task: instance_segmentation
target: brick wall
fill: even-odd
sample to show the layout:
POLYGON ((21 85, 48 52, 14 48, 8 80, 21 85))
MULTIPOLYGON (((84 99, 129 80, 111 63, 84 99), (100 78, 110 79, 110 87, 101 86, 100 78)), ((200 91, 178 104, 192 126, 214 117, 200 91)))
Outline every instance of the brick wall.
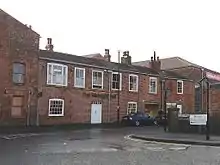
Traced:
MULTIPOLYGON (((96 90, 92 89, 92 70, 100 70, 95 68, 89 68, 84 66, 68 65, 68 87, 62 87, 50 86, 46 85, 46 73, 47 61, 41 60, 39 64, 39 87, 43 94, 41 98, 39 98, 39 106, 40 124, 48 124, 81 123, 83 122, 90 123, 91 103, 94 101, 100 101, 102 104, 103 122, 112 122, 117 120, 117 116, 118 92, 114 90, 110 90, 110 101, 109 98, 109 79, 111 82, 111 73, 102 70, 104 73, 104 83, 103 81, 104 89, 102 90, 96 90), (65 113, 64 117, 48 117, 49 101, 50 98, 63 98, 65 101, 65 113), (81 89, 74 87, 74 67, 80 67, 86 69, 86 85, 85 89, 81 89), (96 93, 99 95, 104 95, 96 97, 92 95, 96 93), (109 102, 110 104, 110 110, 109 107, 109 102)), ((127 114, 127 102, 137 102, 140 110, 144 107, 143 102, 144 100, 160 102, 160 91, 158 85, 158 94, 148 94, 148 81, 149 77, 146 75, 139 75, 139 88, 138 92, 133 92, 129 91, 129 73, 122 72, 122 89, 120 92, 119 101, 120 99, 120 118, 127 114)))
MULTIPOLYGON (((54 124, 81 123, 90 123, 91 107, 92 102, 96 101, 100 101, 102 104, 102 123, 118 121, 117 120, 118 91, 110 90, 110 101, 109 98, 109 79, 111 82, 111 74, 106 71, 102 70, 104 74, 104 83, 103 81, 104 88, 100 90, 96 90, 92 89, 92 70, 100 70, 96 68, 90 68, 83 66, 74 65, 70 64, 64 64, 68 66, 68 86, 64 87, 50 86, 46 84, 47 70, 47 63, 48 61, 40 60, 39 67, 39 88, 42 92, 42 96, 43 97, 39 98, 38 104, 39 116, 41 125, 54 124), (49 98, 61 98, 65 100, 65 112, 63 117, 48 117, 49 103, 49 98), (85 68, 86 74, 85 73, 86 81, 85 88, 82 89, 74 87, 74 67, 85 68), (100 96, 92 96, 96 94, 100 96), (110 104, 110 110, 109 107, 109 102, 110 104)), ((122 89, 120 92, 119 100, 120 104, 120 118, 127 114, 127 102, 137 102, 139 110, 145 110, 145 102, 151 102, 158 103, 157 110, 160 108, 161 94, 159 79, 157 83, 158 85, 157 94, 149 94, 149 76, 141 74, 139 74, 139 87, 138 92, 133 92, 129 91, 129 74, 134 74, 132 73, 122 72, 122 89)), ((184 94, 178 95, 176 90, 177 88, 176 84, 178 80, 167 80, 168 86, 172 88, 171 95, 168 97, 168 101, 173 102, 179 102, 183 105, 183 109, 188 112, 193 110, 194 102, 194 94, 193 89, 195 83, 184 81, 184 94)))
MULTIPOLYGON (((1 10, 0 11, 0 64, 2 72, 0 75, 1 84, 0 82, 0 118, 1 124, 10 124, 14 123, 19 124, 27 124, 27 115, 31 115, 28 108, 28 101, 30 106, 36 106, 37 77, 38 57, 39 39, 39 35, 34 32, 29 28, 19 22, 1 10), (26 68, 25 82, 24 85, 18 86, 12 83, 12 68, 13 62, 20 62, 25 64, 26 68), (22 111, 21 115, 14 118, 11 114, 11 109, 12 97, 16 95, 17 96, 22 96, 24 99, 22 111), (29 98, 29 88, 33 93, 29 98)), ((28 122, 34 122, 30 119, 28 122)))
POLYGON ((167 80, 166 82, 166 86, 169 90, 167 100, 167 102, 180 104, 181 105, 183 106, 183 113, 187 113, 194 112, 195 98, 194 82, 188 81, 183 81, 183 94, 177 94, 177 80, 167 80))

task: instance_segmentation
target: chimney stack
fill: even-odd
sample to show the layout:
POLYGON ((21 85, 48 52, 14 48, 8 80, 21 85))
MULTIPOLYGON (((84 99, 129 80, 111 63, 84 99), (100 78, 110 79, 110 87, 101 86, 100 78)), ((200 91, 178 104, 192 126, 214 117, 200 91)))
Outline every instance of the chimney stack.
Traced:
POLYGON ((161 69, 161 62, 158 55, 158 58, 156 55, 156 51, 154 51, 154 54, 151 58, 150 64, 150 68, 156 70, 156 71, 160 71, 161 69))
POLYGON ((124 51, 123 53, 123 57, 121 57, 121 63, 129 65, 131 65, 131 56, 129 55, 129 51, 124 51))
POLYGON ((52 43, 52 38, 47 38, 47 44, 45 48, 46 48, 46 50, 50 51, 54 51, 53 50, 54 47, 52 43))
POLYGON ((111 56, 109 52, 109 49, 105 49, 105 53, 104 57, 106 61, 111 62, 111 56))

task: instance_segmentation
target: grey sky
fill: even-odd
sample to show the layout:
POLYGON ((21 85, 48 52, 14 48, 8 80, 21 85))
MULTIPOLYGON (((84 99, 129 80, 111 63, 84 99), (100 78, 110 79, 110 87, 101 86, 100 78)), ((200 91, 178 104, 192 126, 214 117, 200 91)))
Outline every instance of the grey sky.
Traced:
POLYGON ((105 48, 109 48, 115 62, 117 59, 117 50, 130 50, 133 61, 145 60, 149 59, 153 54, 153 50, 156 50, 158 55, 162 58, 174 56, 179 56, 193 62, 215 70, 220 71, 220 25, 219 21, 220 13, 220 0, 64 0, 60 1, 56 0, 0 0, 1 8, 25 24, 31 24, 34 30, 38 32, 42 37, 41 42, 41 48, 45 47, 47 37, 52 37, 54 46, 56 51, 66 52, 78 55, 94 53, 103 53, 105 48))

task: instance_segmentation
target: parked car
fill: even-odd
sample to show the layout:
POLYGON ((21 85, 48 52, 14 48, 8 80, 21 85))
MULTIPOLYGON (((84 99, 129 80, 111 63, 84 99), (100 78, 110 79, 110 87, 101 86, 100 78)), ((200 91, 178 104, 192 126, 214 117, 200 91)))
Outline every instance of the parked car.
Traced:
POLYGON ((124 125, 139 126, 155 125, 157 125, 157 120, 156 122, 155 118, 151 117, 150 115, 143 112, 138 112, 136 113, 132 113, 127 115, 123 117, 122 118, 122 124, 124 125))

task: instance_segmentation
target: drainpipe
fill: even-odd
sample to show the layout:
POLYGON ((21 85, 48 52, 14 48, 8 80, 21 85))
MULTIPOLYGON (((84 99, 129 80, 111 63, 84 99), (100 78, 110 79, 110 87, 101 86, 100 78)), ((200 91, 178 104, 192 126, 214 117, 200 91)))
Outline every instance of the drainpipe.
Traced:
POLYGON ((29 126, 30 126, 30 100, 31 94, 31 90, 28 90, 28 99, 27 112, 27 118, 26 125, 29 126))
MULTIPOLYGON (((118 97, 117 110, 117 122, 119 125, 120 119, 120 89, 118 89, 118 97)), ((118 73, 119 73, 120 59, 120 51, 118 51, 118 66, 117 70, 118 68, 118 73)))
MULTIPOLYGON (((137 112, 140 107, 138 106, 140 106, 139 103, 140 105, 139 99, 140 95, 139 97, 140 91, 139 93, 140 87, 139 89, 140 85, 140 79, 141 77, 139 72, 138 74, 138 85, 137 83, 138 87, 137 85, 138 91, 138 99, 137 97, 138 100, 137 105, 138 103, 137 107, 137 109, 138 107, 137 112)), ((144 108, 143 109, 144 111, 144 108)))
POLYGON ((160 106, 160 110, 164 109, 163 108, 163 81, 161 77, 160 84, 161 88, 160 89, 161 96, 160 101, 161 99, 160 103, 161 101, 160 106))
POLYGON ((108 94, 109 92, 108 101, 108 122, 110 122, 111 112, 111 71, 110 73, 107 69, 108 75, 108 86, 109 84, 108 89, 109 89, 108 94))
MULTIPOLYGON (((204 88, 204 82, 202 81, 201 86, 201 104, 200 102, 201 110, 200 108, 199 112, 204 112, 203 107, 204 109, 203 101, 204 103, 204 98, 203 94, 204 90, 203 92, 204 88)), ((201 71, 202 75, 202 79, 204 78, 204 70, 202 67, 201 71)))

